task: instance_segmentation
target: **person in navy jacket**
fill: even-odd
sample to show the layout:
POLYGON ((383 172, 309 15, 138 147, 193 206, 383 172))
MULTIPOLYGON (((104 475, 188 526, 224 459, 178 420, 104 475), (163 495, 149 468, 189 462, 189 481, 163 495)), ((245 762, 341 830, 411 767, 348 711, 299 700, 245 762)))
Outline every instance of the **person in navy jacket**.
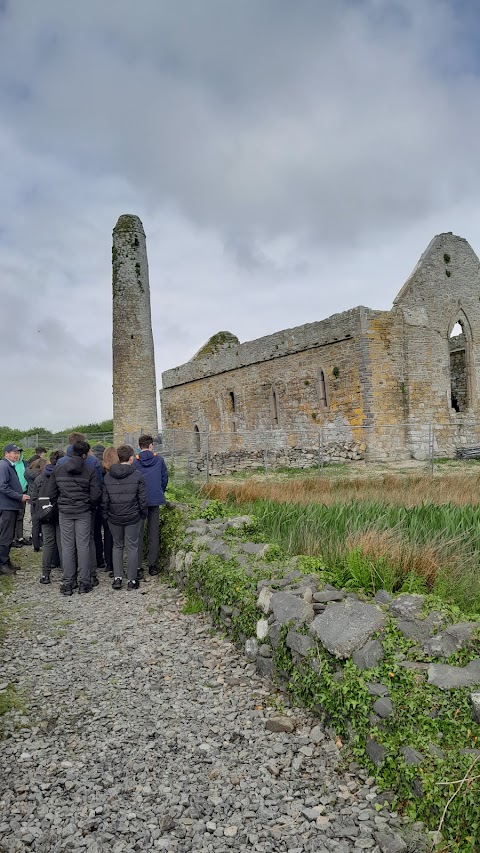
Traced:
POLYGON ((0 462, 0 575, 6 575, 13 574, 16 570, 10 561, 10 550, 15 534, 15 527, 19 511, 30 499, 28 495, 24 494, 15 466, 20 458, 21 448, 11 442, 4 447, 4 457, 0 462))
MULTIPOLYGON (((164 492, 168 483, 168 471, 163 457, 153 452, 153 438, 149 435, 142 435, 139 439, 140 453, 135 457, 134 466, 142 475, 146 483, 147 489, 148 517, 148 566, 150 575, 158 575, 160 571, 158 564, 159 546, 159 507, 166 503, 164 492)), ((139 552, 138 559, 139 573, 141 572, 143 559, 144 523, 142 519, 139 541, 139 552)))

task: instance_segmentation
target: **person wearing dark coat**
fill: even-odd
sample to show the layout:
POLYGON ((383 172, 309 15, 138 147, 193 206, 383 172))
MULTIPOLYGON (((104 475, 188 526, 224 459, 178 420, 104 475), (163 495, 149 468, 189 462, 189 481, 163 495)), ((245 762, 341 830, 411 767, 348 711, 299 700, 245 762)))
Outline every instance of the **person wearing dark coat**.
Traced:
POLYGON ((133 467, 134 451, 130 445, 123 445, 117 449, 119 463, 111 466, 105 477, 102 498, 102 515, 107 518, 113 539, 113 558, 114 580, 111 587, 117 590, 122 589, 123 572, 123 553, 125 548, 127 556, 128 590, 135 590, 139 588, 138 573, 138 542, 142 522, 147 515, 148 508, 147 499, 147 487, 141 474, 133 467))
POLYGON ((78 561, 78 593, 87 593, 92 590, 96 576, 92 574, 90 560, 90 534, 92 522, 92 516, 101 498, 101 490, 95 468, 86 462, 90 447, 87 442, 77 441, 72 446, 71 455, 63 465, 63 458, 59 459, 50 476, 48 494, 53 505, 58 507, 62 554, 63 582, 60 590, 63 595, 72 595, 74 589, 77 585, 76 578, 78 561))
MULTIPOLYGON (((137 456, 134 463, 136 469, 141 473, 145 480, 147 488, 148 508, 148 566, 150 575, 158 575, 160 570, 158 565, 159 545, 159 507, 166 502, 164 493, 168 483, 168 471, 163 457, 153 452, 153 438, 149 435, 142 435, 139 439, 140 452, 137 456)), ((138 564, 141 569, 143 559, 144 539, 144 523, 142 523, 139 542, 138 564)))
POLYGON ((42 546, 42 530, 37 513, 36 498, 32 496, 33 489, 35 480, 44 470, 47 464, 46 460, 42 457, 38 455, 37 457, 30 461, 25 470, 25 478, 27 482, 27 493, 30 497, 30 506, 32 526, 32 544, 35 552, 39 552, 42 546))
POLYGON ((29 496, 25 494, 14 465, 20 460, 21 448, 11 442, 4 447, 4 457, 0 462, 0 575, 11 575, 17 570, 10 562, 10 550, 15 534, 15 529, 19 512, 26 502, 30 500, 29 496))
MULTIPOLYGON (((105 569, 106 565, 106 560, 104 552, 104 540, 102 535, 103 529, 103 523, 101 507, 99 506, 96 511, 94 519, 94 540, 96 559, 96 567, 99 569, 105 569)), ((100 444, 97 444, 92 446, 90 453, 94 455, 103 469, 103 456, 105 449, 104 445, 100 444)))
POLYGON ((44 470, 35 479, 30 492, 32 501, 36 507, 36 517, 41 525, 43 542, 42 561, 42 574, 40 580, 40 584, 50 584, 50 577, 51 569, 61 566, 61 545, 58 512, 56 511, 48 521, 40 521, 41 507, 46 503, 45 499, 49 498, 49 492, 50 486, 49 479, 58 460, 64 456, 63 451, 52 451, 44 470))

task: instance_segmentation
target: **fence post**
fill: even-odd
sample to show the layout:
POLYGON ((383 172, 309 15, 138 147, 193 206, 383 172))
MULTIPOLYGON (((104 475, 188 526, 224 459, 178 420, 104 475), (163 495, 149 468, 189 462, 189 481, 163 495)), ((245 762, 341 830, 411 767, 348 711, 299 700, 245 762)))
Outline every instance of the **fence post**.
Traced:
POLYGON ((319 477, 323 472, 324 458, 324 442, 323 425, 320 428, 318 439, 318 473, 319 477))
POLYGON ((209 429, 207 429, 206 434, 206 483, 208 486, 209 480, 209 462, 210 464, 209 453, 210 450, 209 445, 209 429))
POLYGON ((434 472, 434 428, 433 423, 429 423, 429 462, 430 472, 432 476, 434 472))

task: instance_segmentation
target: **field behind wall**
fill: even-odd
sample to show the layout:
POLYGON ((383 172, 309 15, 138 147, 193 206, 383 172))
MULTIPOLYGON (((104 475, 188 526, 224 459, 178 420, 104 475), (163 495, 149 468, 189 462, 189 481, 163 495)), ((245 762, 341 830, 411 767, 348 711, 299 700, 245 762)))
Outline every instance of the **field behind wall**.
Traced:
POLYGON ((340 476, 254 477, 242 480, 216 481, 205 490, 209 497, 234 502, 258 519, 260 536, 273 543, 286 555, 304 554, 313 558, 330 572, 332 583, 372 593, 381 588, 394 592, 407 590, 432 593, 469 613, 480 613, 480 468, 479 463, 461 468, 437 465, 432 477, 423 472, 382 473, 377 471, 374 476, 340 476))

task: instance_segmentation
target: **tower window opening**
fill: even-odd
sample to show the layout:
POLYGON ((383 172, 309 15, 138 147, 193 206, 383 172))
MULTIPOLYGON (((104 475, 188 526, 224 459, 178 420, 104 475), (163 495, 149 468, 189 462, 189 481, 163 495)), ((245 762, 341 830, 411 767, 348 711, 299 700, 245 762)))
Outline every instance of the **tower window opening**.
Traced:
POLYGON ((197 453, 199 453, 201 449, 201 441, 199 428, 196 424, 194 427, 194 448, 197 453))
POLYGON ((469 340, 465 331, 465 327, 460 319, 454 325, 450 333, 448 342, 449 346, 450 390, 451 408, 457 412, 463 412, 467 410, 471 404, 471 389, 469 371, 470 360, 469 355, 469 340))
POLYGON ((275 385, 271 385, 270 400, 271 414, 272 422, 273 426, 279 426, 279 404, 278 393, 275 385))
POLYGON ((318 372, 318 394, 320 406, 323 409, 328 409, 329 405, 329 397, 327 383, 324 370, 321 367, 318 372))

